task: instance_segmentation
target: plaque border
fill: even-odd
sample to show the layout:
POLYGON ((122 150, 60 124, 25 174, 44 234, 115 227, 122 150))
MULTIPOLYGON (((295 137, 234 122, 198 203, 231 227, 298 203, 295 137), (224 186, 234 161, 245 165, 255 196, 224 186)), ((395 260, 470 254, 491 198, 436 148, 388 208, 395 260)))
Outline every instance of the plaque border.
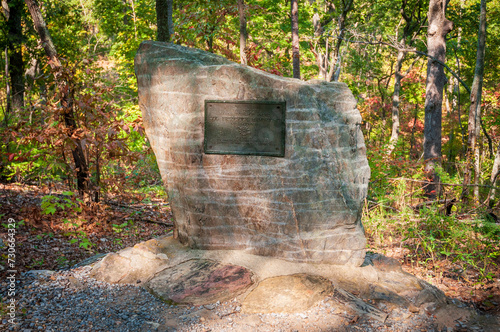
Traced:
POLYGON ((283 158, 285 157, 286 139, 286 101, 252 100, 204 100, 204 121, 203 134, 204 140, 203 144, 204 150, 204 154, 227 155, 238 155, 259 156, 278 157, 283 158), (283 126, 281 126, 282 133, 280 142, 280 146, 282 153, 266 152, 242 152, 228 151, 210 150, 207 145, 206 128, 208 120, 208 115, 207 117, 209 103, 234 104, 265 104, 278 105, 282 106, 281 109, 283 121, 283 126))

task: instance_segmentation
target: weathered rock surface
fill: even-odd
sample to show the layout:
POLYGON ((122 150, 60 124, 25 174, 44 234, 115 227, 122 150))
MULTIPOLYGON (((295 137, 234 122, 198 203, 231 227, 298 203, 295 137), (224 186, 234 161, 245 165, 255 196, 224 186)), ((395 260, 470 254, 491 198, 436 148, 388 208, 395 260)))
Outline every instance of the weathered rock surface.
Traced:
POLYGON ((304 274, 295 274, 270 278, 263 280, 245 299, 242 303, 244 313, 283 313, 281 312, 291 313, 305 311, 320 301, 332 295, 334 288, 331 281, 320 276, 304 274))
POLYGON ((111 283, 139 283, 144 282, 157 272, 163 269, 167 266, 168 262, 167 256, 161 253, 157 254, 148 249, 147 245, 149 241, 132 247, 124 249, 116 253, 111 253, 107 255, 100 261, 93 266, 92 275, 95 279, 111 283))
MULTIPOLYGON (((144 268, 140 285, 156 296, 168 302, 186 303, 204 306, 174 320, 165 322, 166 329, 175 328, 180 320, 201 319, 220 321, 222 317, 242 312, 243 320, 250 330, 258 330, 261 320, 250 312, 261 313, 280 312, 286 315, 293 312, 305 317, 309 307, 330 307, 336 316, 364 317, 378 322, 412 319, 412 315, 435 317, 439 331, 444 327, 453 328, 457 321, 464 322, 474 317, 474 312, 459 302, 449 298, 437 288, 403 271, 396 260, 378 254, 368 253, 361 267, 347 265, 315 264, 285 261, 277 258, 253 255, 237 250, 194 250, 182 245, 169 235, 141 243, 114 254, 107 255, 102 261, 91 266, 91 274, 102 280, 118 283, 128 280, 137 285, 135 279, 138 265, 132 270, 131 261, 140 262, 144 268), (228 311, 218 311, 218 304, 227 302, 236 306, 228 311), (155 266, 159 259, 163 262, 153 274, 147 266, 155 266), (131 260, 132 255, 141 260, 131 260)), ((79 290, 83 287, 82 283, 69 277, 69 287, 79 290)), ((26 277, 50 276, 53 272, 42 273, 35 271, 26 273, 26 277)))
POLYGON ((139 101, 147 134, 153 148, 171 204, 179 239, 182 243, 198 249, 236 249, 259 255, 279 257, 291 261, 338 264, 361 265, 365 255, 365 237, 360 218, 370 173, 360 126, 361 120, 354 97, 345 84, 316 81, 305 82, 294 79, 280 77, 231 62, 219 56, 199 50, 158 42, 143 42, 135 58, 135 66, 139 89, 139 101), (204 100, 258 101, 263 100, 286 102, 286 145, 284 157, 204 154, 204 100))
POLYGON ((180 303, 186 303, 196 305, 202 305, 212 303, 218 301, 225 301, 234 298, 243 292, 252 285, 252 272, 244 267, 233 265, 224 265, 210 260, 196 259, 191 260, 161 271, 145 284, 146 289, 156 296, 167 302, 180 303))

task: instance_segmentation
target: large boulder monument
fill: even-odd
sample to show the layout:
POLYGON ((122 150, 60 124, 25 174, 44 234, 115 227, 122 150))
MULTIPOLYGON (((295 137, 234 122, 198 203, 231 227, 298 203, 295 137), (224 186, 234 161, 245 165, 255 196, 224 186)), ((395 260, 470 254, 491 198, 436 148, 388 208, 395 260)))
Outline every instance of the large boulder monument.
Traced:
POLYGON ((156 157, 172 210, 178 241, 194 249, 213 250, 241 250, 250 254, 274 257, 295 262, 320 263, 359 266, 364 262, 366 241, 361 221, 362 207, 366 194, 370 174, 361 127, 361 118, 352 93, 344 83, 329 83, 317 80, 307 81, 281 77, 243 65, 237 64, 217 55, 168 43, 145 41, 141 45, 135 59, 135 67, 139 91, 139 102, 147 135, 156 157))

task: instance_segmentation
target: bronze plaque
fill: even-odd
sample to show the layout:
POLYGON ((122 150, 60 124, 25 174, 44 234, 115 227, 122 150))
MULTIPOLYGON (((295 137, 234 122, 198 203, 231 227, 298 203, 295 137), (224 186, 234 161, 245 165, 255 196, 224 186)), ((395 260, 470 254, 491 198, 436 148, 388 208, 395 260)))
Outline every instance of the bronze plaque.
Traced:
POLYGON ((262 101, 218 101, 210 100, 205 102, 205 117, 204 150, 206 154, 223 154, 254 155, 284 157, 285 153, 285 142, 286 124, 285 120, 286 108, 286 102, 262 101))

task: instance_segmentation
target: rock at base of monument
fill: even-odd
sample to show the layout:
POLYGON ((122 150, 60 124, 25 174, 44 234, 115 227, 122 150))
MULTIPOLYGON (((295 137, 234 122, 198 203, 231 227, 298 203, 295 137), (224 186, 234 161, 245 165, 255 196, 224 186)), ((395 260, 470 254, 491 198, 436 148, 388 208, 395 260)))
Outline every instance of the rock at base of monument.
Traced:
POLYGON ((378 270, 384 272, 403 272, 401 264, 396 259, 375 253, 369 252, 365 255, 365 260, 362 266, 372 265, 378 270))
POLYGON ((85 266, 93 266, 105 257, 108 254, 103 253, 99 253, 86 259, 82 261, 77 263, 70 268, 73 269, 85 266))
POLYGON ((305 311, 320 301, 332 295, 334 288, 331 282, 327 279, 320 276, 305 274, 295 274, 270 278, 263 280, 244 300, 242 304, 243 313, 292 313, 305 311))
POLYGON ((369 304, 350 293, 340 288, 336 288, 334 294, 332 298, 338 304, 346 305, 358 315, 361 316, 365 316, 374 319, 384 323, 388 316, 389 315, 384 312, 369 304))
POLYGON ((132 248, 128 247, 116 253, 110 253, 92 267, 91 276, 98 280, 110 283, 131 283, 135 284, 144 282, 157 272, 161 270, 167 266, 167 260, 143 248, 136 247, 132 248))
POLYGON ((243 267, 229 264, 225 265, 219 263, 211 260, 199 259, 193 259, 162 271, 157 274, 143 286, 155 296, 168 303, 199 305, 209 304, 218 301, 226 301, 234 298, 241 294, 253 284, 253 273, 249 270, 243 267))

